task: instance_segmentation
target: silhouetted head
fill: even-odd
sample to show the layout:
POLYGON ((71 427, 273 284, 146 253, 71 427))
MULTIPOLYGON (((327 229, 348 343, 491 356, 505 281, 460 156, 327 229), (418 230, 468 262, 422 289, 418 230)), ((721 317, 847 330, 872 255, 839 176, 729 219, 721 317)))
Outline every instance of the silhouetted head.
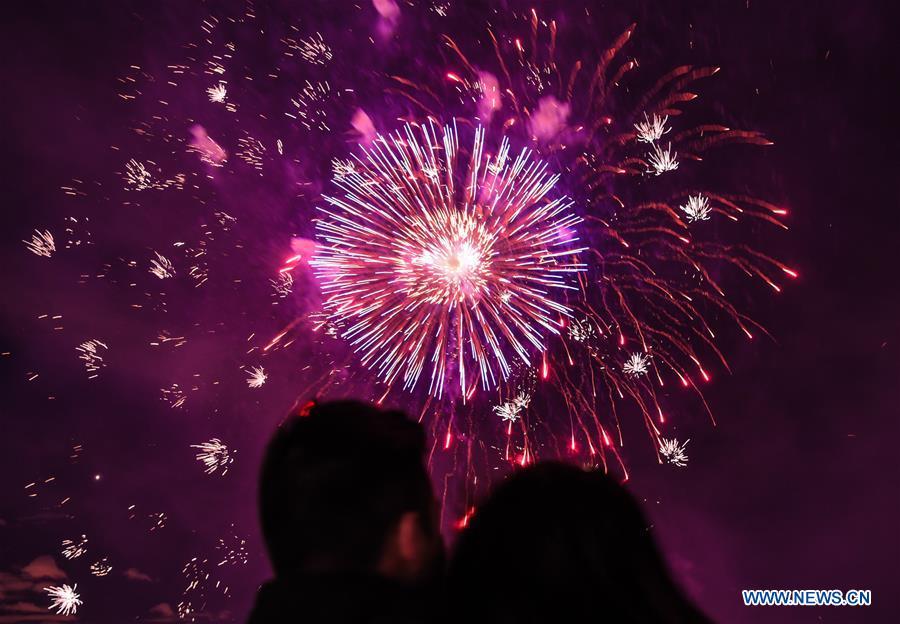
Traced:
POLYGON ((477 510, 467 529, 461 534, 449 572, 449 595, 455 597, 451 604, 466 621, 521 624, 554 622, 639 623, 680 623, 709 621, 680 593, 668 573, 638 505, 623 487, 604 474, 558 463, 542 463, 517 472, 499 486, 477 510))
POLYGON ((435 500, 423 459, 425 444, 423 428, 400 412, 383 410, 353 400, 309 405, 298 415, 292 416, 278 429, 267 450, 260 479, 260 511, 263 534, 276 577, 283 578, 309 573, 370 572, 402 581, 414 582, 428 578, 442 555, 435 500))

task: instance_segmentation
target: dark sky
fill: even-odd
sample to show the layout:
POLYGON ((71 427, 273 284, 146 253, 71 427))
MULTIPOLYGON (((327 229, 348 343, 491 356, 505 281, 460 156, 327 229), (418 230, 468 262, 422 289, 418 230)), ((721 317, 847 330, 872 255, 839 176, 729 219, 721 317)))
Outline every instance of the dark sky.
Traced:
MULTIPOLYGON (((220 322, 227 285, 211 283, 209 295, 189 299, 191 284, 170 286, 168 292, 148 280, 144 265, 160 244, 210 231, 210 252, 220 259, 234 243, 262 251, 234 273, 236 280, 279 262, 292 234, 310 235, 296 208, 304 199, 232 180, 221 209, 254 222, 253 235, 230 231, 179 200, 161 194, 132 206, 92 180, 109 179, 143 144, 131 130, 140 118, 116 96, 129 64, 156 69, 179 58, 184 42, 197 39, 198 23, 217 3, 29 2, 4 6, 0 41, 3 201, 0 255, 4 269, 0 324, 0 365, 3 387, 0 466, 0 622, 26 620, 13 601, 47 603, 20 586, 24 566, 42 556, 46 574, 78 582, 85 604, 78 616, 84 622, 167 621, 182 595, 184 563, 204 557, 230 590, 208 589, 208 617, 241 621, 267 570, 254 521, 255 470, 265 439, 298 390, 284 381, 249 394, 241 369, 251 328, 271 336, 281 325, 270 296, 229 302, 234 323, 220 322), (36 227, 62 233, 69 215, 93 218, 74 226, 75 236, 94 243, 47 259, 28 254, 22 243, 36 227), (232 470, 224 477, 202 475, 188 446, 215 436, 240 441, 232 470), (110 350, 99 378, 88 381, 74 348, 94 335, 109 339, 110 350), (247 539, 248 564, 217 567, 217 541, 234 534, 247 539), (173 360, 169 345, 147 346, 159 329, 200 328, 173 360), (83 534, 89 535, 89 554, 68 562, 59 555, 60 540, 83 534), (171 410, 158 395, 176 379, 191 392, 183 410, 171 410), (114 569, 107 578, 90 577, 88 566, 105 555, 114 569), (64 196, 74 177, 86 197, 64 196), (167 513, 166 527, 150 531, 159 511, 167 513)), ((720 65, 725 69, 701 94, 740 125, 764 131, 776 144, 746 163, 756 189, 790 208, 790 232, 766 246, 801 274, 777 297, 754 289, 742 297, 775 338, 746 342, 724 332, 732 375, 720 371, 705 391, 719 424, 691 423, 688 469, 663 469, 640 443, 629 448, 630 488, 644 503, 681 583, 721 622, 892 622, 900 616, 895 573, 900 560, 900 472, 896 455, 900 436, 900 292, 898 286, 896 115, 897 46, 885 2, 723 0, 706 2, 596 2, 593 14, 609 16, 611 30, 636 20, 647 58, 720 65), (873 607, 746 609, 739 603, 742 588, 872 588, 873 607)), ((258 2, 260 24, 286 17, 329 34, 353 28, 358 38, 377 16, 368 4, 305 8, 258 2)), ((370 83, 357 57, 337 60, 342 80, 370 83)), ((273 380, 304 364, 266 365, 273 380)), ((192 202, 211 201, 199 190, 186 191, 192 202)), ((163 148, 152 157, 177 159, 163 148)), ((417 31, 408 20, 401 33, 417 31)))

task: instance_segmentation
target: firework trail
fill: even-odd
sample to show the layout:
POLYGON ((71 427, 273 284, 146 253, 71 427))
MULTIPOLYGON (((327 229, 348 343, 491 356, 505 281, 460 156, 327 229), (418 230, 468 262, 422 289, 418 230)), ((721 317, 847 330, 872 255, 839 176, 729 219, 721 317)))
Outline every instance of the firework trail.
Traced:
POLYGON ((227 474, 229 465, 234 461, 233 457, 227 446, 218 438, 213 438, 208 441, 200 444, 191 445, 191 448, 200 449, 195 458, 204 465, 206 474, 212 474, 221 469, 221 477, 227 474))
POLYGON ((346 326, 343 336, 359 354, 361 362, 378 373, 389 389, 398 381, 409 391, 426 372, 429 393, 441 397, 447 383, 455 383, 464 398, 479 386, 489 390, 510 375, 510 357, 530 362, 532 353, 544 351, 546 335, 559 333, 560 320, 571 313, 565 302, 565 291, 575 291, 574 274, 584 269, 578 258, 576 227, 580 222, 566 196, 549 197, 558 178, 526 149, 511 157, 505 140, 494 156, 485 152, 485 132, 476 128, 471 149, 461 150, 457 128, 429 123, 418 128, 408 126, 391 137, 384 137, 333 180, 342 193, 326 199, 318 225, 321 246, 311 264, 320 278, 328 312, 346 326))

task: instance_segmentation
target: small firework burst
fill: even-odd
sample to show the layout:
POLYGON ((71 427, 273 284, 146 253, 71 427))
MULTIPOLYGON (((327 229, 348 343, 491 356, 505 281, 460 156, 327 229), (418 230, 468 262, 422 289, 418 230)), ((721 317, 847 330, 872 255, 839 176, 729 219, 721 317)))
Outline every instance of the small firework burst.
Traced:
POLYGON ((229 535, 218 540, 217 550, 220 552, 221 559, 216 566, 231 565, 235 565, 240 564, 245 566, 248 562, 248 553, 246 540, 234 533, 232 526, 232 531, 229 535))
POLYGON ((207 94, 211 102, 218 103, 224 103, 227 95, 227 86, 221 82, 207 89, 207 94))
POLYGON ((90 567, 91 574, 98 577, 105 577, 112 571, 112 567, 109 563, 107 557, 103 557, 103 558, 93 563, 90 567))
POLYGON ((665 127, 668 120, 668 116, 661 116, 654 113, 650 119, 644 112, 644 121, 633 124, 637 135, 637 141, 647 143, 654 143, 660 139, 663 135, 670 131, 665 127))
POLYGON ((671 439, 661 438, 659 451, 663 458, 670 464, 679 467, 685 467, 688 461, 688 457, 685 451, 686 447, 690 440, 685 440, 684 444, 680 444, 677 439, 671 439))
POLYGON ((197 460, 204 464, 204 470, 206 474, 212 474, 220 469, 223 477, 227 472, 229 466, 234 460, 227 446, 218 438, 213 438, 206 442, 190 446, 200 451, 195 455, 197 460))
POLYGON ((573 341, 581 343, 587 343, 597 337, 597 331, 593 322, 585 318, 583 319, 579 318, 572 321, 568 329, 568 335, 573 341))
POLYGON ((278 274, 278 277, 270 280, 275 296, 279 298, 284 298, 290 295, 292 292, 294 281, 293 276, 288 272, 283 272, 278 274))
POLYGON ((47 230, 42 231, 36 230, 30 241, 23 241, 27 249, 36 255, 49 258, 56 251, 56 247, 53 235, 47 230))
POLYGON ((126 183, 126 188, 130 190, 140 191, 160 187, 159 183, 155 181, 152 174, 143 163, 134 159, 130 159, 125 166, 124 178, 126 183))
POLYGON ((710 219, 711 211, 708 198, 701 194, 689 196, 686 203, 680 206, 680 210, 684 211, 687 221, 693 223, 699 221, 705 221, 710 219))
POLYGON ((262 365, 257 367, 252 367, 248 372, 249 377, 246 381, 250 388, 259 388, 263 386, 267 380, 267 376, 262 365))
POLYGON ((96 377, 95 373, 105 365, 102 353, 108 349, 107 345, 98 339, 91 339, 80 344, 76 349, 79 358, 83 361, 87 372, 92 374, 89 378, 96 377))
POLYGON ((184 390, 177 383, 173 383, 169 388, 163 388, 160 390, 161 394, 161 400, 169 404, 170 407, 174 409, 182 407, 186 401, 187 396, 184 390))
POLYGON ((332 169, 334 180, 342 180, 352 175, 356 174, 356 165, 351 159, 340 159, 336 158, 332 160, 332 169))
POLYGON ((659 145, 653 145, 652 151, 649 156, 650 173, 657 175, 667 172, 673 171, 677 169, 679 165, 677 158, 677 152, 673 152, 671 143, 664 149, 659 145))
POLYGON ((634 377, 645 375, 649 369, 649 355, 642 353, 633 353, 625 363, 622 368, 623 372, 634 377))
POLYGON ((263 169, 264 160, 267 150, 261 141, 249 135, 238 138, 238 148, 235 155, 252 167, 261 173, 263 169))
POLYGON ((175 273, 175 270, 173 265, 169 259, 157 252, 155 252, 156 258, 151 260, 149 272, 161 280, 174 277, 175 273))
POLYGON ((67 560, 75 559, 86 553, 88 540, 86 535, 82 535, 77 539, 64 539, 62 542, 62 549, 61 553, 67 560))
POLYGON ((308 130, 316 129, 322 131, 330 131, 326 106, 327 101, 332 98, 332 90, 329 82, 320 82, 312 83, 308 80, 297 98, 290 100, 296 109, 296 115, 289 113, 284 113, 290 117, 296 119, 308 130))
POLYGON ((316 33, 305 39, 303 39, 298 42, 297 48, 301 57, 312 65, 326 65, 333 57, 333 51, 324 41, 321 33, 316 33))
POLYGON ((516 422, 521 416, 521 412, 530 405, 531 395, 520 391, 512 400, 504 402, 498 405, 493 407, 493 411, 504 421, 509 422, 516 422))
POLYGON ((149 531, 152 532, 165 527, 168 519, 167 513, 163 512, 151 512, 147 517, 150 522, 150 527, 149 531))
MULTIPOLYGON (((448 380, 468 394, 473 378, 486 390, 508 377, 513 360, 530 361, 530 352, 545 350, 548 334, 559 335, 559 318, 572 315, 563 295, 573 288, 574 274, 584 270, 579 255, 577 226, 582 219, 573 212, 570 198, 552 192, 558 178, 526 148, 513 158, 507 158, 499 174, 487 169, 494 159, 485 152, 485 129, 475 128, 469 157, 461 158, 457 127, 431 123, 418 127, 408 125, 391 136, 377 138, 372 148, 359 160, 356 172, 333 180, 340 191, 338 197, 324 196, 328 206, 320 208, 325 217, 316 223, 321 242, 311 263, 323 285, 326 311, 349 325, 344 336, 359 353, 361 364, 378 372, 389 388, 396 382, 411 392, 424 371, 430 390, 440 397, 448 380)), ((499 154, 508 150, 508 139, 499 142, 499 154)))
POLYGON ((77 584, 71 586, 64 584, 61 586, 51 586, 44 589, 52 599, 50 610, 56 609, 56 614, 65 616, 75 615, 78 607, 83 604, 79 594, 76 592, 77 584))

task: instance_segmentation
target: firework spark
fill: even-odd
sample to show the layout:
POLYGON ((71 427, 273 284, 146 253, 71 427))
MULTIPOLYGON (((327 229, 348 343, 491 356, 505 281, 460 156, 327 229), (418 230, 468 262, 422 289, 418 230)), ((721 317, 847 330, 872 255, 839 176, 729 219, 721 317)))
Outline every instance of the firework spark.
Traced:
POLYGON ((668 120, 668 116, 661 116, 654 113, 650 119, 644 112, 644 121, 634 124, 638 141, 646 143, 654 143, 660 139, 663 135, 670 131, 665 127, 668 120))
POLYGON ((227 88, 225 84, 220 82, 220 83, 207 89, 207 94, 211 102, 218 103, 224 103, 227 95, 227 88))
POLYGON ((305 40, 300 40, 297 48, 302 58, 311 64, 316 65, 324 65, 333 58, 333 51, 324 41, 321 33, 316 33, 305 40))
MULTIPOLYGON (((78 356, 84 363, 85 368, 88 373, 95 373, 105 365, 103 358, 102 353, 108 349, 107 345, 98 339, 91 339, 80 344, 76 349, 78 356)), ((93 378, 98 375, 90 375, 89 378, 93 378)))
POLYGON ((677 158, 677 152, 673 152, 671 143, 664 149, 659 145, 653 145, 652 150, 648 158, 651 171, 655 175, 660 175, 663 173, 673 171, 677 169, 679 165, 677 158))
POLYGON ((61 554, 67 559, 74 559, 79 557, 87 551, 87 547, 88 539, 84 534, 77 540, 66 539, 62 541, 62 549, 61 554))
POLYGON ((679 207, 685 214, 688 221, 692 223, 699 221, 709 220, 711 215, 711 210, 708 198, 701 194, 689 196, 686 203, 679 207))
POLYGON ((200 444, 191 445, 191 448, 199 449, 199 452, 195 456, 197 460, 204 464, 206 474, 212 474, 221 469, 221 476, 227 474, 229 465, 233 463, 234 459, 226 445, 219 438, 213 438, 208 441, 200 444))
POLYGON ((93 563, 90 567, 91 574, 98 577, 104 577, 108 575, 112 570, 112 566, 108 563, 108 559, 109 558, 105 557, 93 563))
POLYGON ((263 386, 267 380, 267 376, 262 365, 257 367, 252 367, 248 372, 249 376, 247 380, 247 383, 250 388, 259 388, 263 386))
POLYGON ((646 354, 638 353, 633 353, 622 367, 623 372, 634 377, 644 375, 648 372, 649 366, 649 358, 646 354))
POLYGON ((76 592, 77 584, 71 586, 64 584, 61 586, 53 586, 43 589, 48 593, 52 599, 50 610, 56 609, 56 614, 65 616, 75 615, 78 607, 83 604, 79 594, 76 592))
POLYGON ((23 241, 27 249, 36 255, 49 258, 56 251, 56 247, 53 235, 48 230, 42 231, 36 230, 30 241, 23 241))
POLYGON ((175 270, 173 265, 169 259, 157 252, 155 252, 156 258, 151 260, 149 272, 161 280, 174 277, 175 273, 175 270))
POLYGON ((450 377, 468 394, 472 368, 482 388, 490 388, 509 375, 508 350, 527 363, 534 351, 544 351, 546 335, 559 333, 558 317, 571 315, 565 299, 573 274, 582 270, 574 227, 582 220, 572 212, 572 202, 564 196, 548 199, 558 178, 526 149, 500 167, 489 169, 490 157, 484 153, 485 130, 477 128, 470 153, 460 152, 456 125, 444 127, 431 123, 416 129, 408 125, 394 136, 382 137, 357 162, 357 170, 333 179, 342 194, 327 197, 317 227, 322 244, 311 263, 322 283, 328 312, 348 325, 343 337, 359 352, 362 364, 376 371, 389 387, 401 376, 404 389, 413 388, 429 361, 429 391, 441 395, 450 377))
POLYGON ((686 454, 685 449, 690 440, 685 440, 684 444, 679 444, 678 439, 670 439, 661 438, 659 451, 669 464, 679 467, 686 467, 689 458, 686 454))
POLYGON ((503 402, 492 409, 503 421, 510 422, 516 422, 521 416, 521 412, 529 406, 531 400, 531 396, 525 393, 521 392, 510 401, 503 402))

